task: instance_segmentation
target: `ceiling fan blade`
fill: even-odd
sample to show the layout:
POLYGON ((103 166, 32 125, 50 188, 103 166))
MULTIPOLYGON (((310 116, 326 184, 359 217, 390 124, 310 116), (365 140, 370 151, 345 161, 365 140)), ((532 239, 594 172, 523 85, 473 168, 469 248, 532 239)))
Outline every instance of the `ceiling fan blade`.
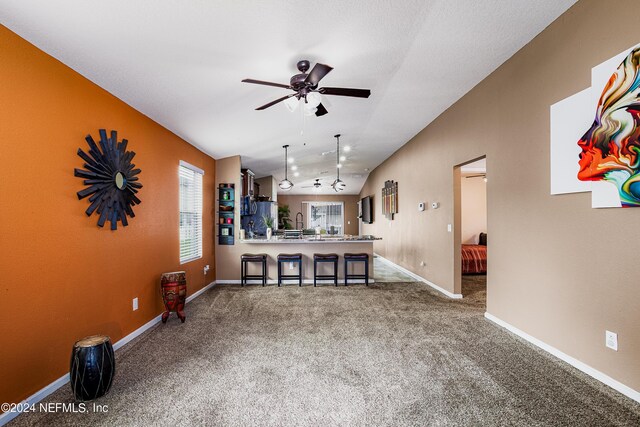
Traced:
POLYGON ((324 115, 328 113, 328 112, 322 104, 322 103, 317 106, 317 110, 315 114, 315 115, 319 117, 324 115))
POLYGON ((272 86, 279 87, 287 89, 291 89, 291 86, 289 85, 282 84, 270 82, 263 81, 251 79, 245 79, 240 82, 242 82, 256 84, 272 86))
POLYGON ((324 95, 333 95, 353 97, 368 98, 372 92, 368 89, 341 88, 324 87, 317 90, 324 95))
POLYGON ((256 108, 256 110, 263 110, 270 107, 291 97, 296 95, 296 93, 292 93, 294 94, 287 95, 271 102, 264 105, 260 107, 256 108))
POLYGON ((329 66, 324 64, 316 63, 312 70, 309 73, 304 82, 312 86, 316 86, 323 77, 330 72, 333 68, 329 66))

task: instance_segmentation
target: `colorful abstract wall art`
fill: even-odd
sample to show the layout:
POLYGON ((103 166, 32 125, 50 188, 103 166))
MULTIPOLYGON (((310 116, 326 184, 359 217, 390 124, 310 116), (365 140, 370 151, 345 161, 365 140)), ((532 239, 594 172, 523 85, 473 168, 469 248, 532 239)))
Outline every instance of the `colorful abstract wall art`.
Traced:
POLYGON ((551 106, 551 194, 559 194, 591 191, 593 208, 640 206, 640 46, 636 46, 593 68, 590 87, 551 106))

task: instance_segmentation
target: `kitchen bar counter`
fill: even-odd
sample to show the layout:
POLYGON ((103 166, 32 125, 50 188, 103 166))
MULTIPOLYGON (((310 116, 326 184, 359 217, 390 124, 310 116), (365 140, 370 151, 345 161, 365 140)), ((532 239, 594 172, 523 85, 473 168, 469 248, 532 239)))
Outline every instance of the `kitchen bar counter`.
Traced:
POLYGON ((271 239, 262 238, 244 239, 239 241, 240 243, 255 244, 319 244, 326 243, 324 244, 339 243, 363 243, 372 242, 375 240, 382 240, 379 238, 370 238, 348 237, 324 237, 320 238, 312 237, 297 239, 272 237, 271 239))
MULTIPOLYGON (((265 238, 242 239, 236 241, 235 255, 229 260, 232 264, 226 265, 220 275, 219 283, 239 283, 240 273, 240 254, 245 253, 262 253, 267 254, 267 267, 268 283, 276 283, 277 277, 277 255, 283 253, 301 253, 303 258, 303 283, 308 284, 313 284, 313 254, 318 253, 335 253, 339 256, 338 267, 338 283, 344 283, 344 253, 367 253, 369 257, 369 273, 370 283, 373 283, 373 240, 381 240, 369 236, 361 237, 356 236, 324 237, 318 239, 312 235, 307 238, 289 239, 272 237, 269 241, 265 238)), ((320 274, 328 274, 332 267, 325 263, 319 264, 320 274)), ((350 265, 350 273, 353 268, 362 275, 364 263, 354 263, 350 265)), ((287 262, 283 267, 283 273, 290 274, 295 271, 290 269, 291 265, 287 262)), ((259 265, 249 265, 250 274, 258 272, 259 265)), ((286 281, 287 286, 295 281, 286 281)), ((362 279, 353 283, 363 283, 362 279)), ((330 283, 322 280, 320 283, 325 284, 330 283)), ((249 283, 256 283, 254 280, 249 283)))

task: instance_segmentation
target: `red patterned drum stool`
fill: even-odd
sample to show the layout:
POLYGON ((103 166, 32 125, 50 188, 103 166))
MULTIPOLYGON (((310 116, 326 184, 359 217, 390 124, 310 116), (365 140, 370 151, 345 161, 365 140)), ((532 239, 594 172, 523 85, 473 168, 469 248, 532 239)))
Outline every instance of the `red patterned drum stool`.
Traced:
POLYGON ((185 319, 184 308, 187 290, 186 275, 184 271, 163 273, 161 277, 161 287, 163 300, 166 310, 162 315, 162 322, 165 324, 171 312, 176 312, 181 321, 184 323, 185 319))

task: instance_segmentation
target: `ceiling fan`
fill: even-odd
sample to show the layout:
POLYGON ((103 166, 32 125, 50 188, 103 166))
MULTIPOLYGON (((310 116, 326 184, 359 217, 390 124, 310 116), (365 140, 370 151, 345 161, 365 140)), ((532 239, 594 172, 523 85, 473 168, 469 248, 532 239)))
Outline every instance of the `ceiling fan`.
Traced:
POLYGON ((311 188, 320 189, 322 185, 320 181, 320 179, 315 179, 315 182, 311 185, 307 186, 303 186, 300 188, 311 188))
POLYGON ((369 89, 338 88, 334 87, 324 87, 318 88, 319 81, 330 72, 333 68, 324 64, 316 63, 309 73, 310 63, 308 60, 302 60, 297 63, 297 67, 300 73, 291 77, 289 85, 258 80, 250 79, 245 79, 241 82, 256 84, 279 87, 286 89, 292 89, 294 93, 284 96, 255 109, 258 110, 263 110, 295 96, 294 104, 286 106, 292 111, 297 107, 297 101, 303 99, 309 112, 315 112, 315 116, 322 116, 328 113, 326 109, 321 103, 321 95, 332 95, 364 98, 368 98, 371 93, 369 89))

